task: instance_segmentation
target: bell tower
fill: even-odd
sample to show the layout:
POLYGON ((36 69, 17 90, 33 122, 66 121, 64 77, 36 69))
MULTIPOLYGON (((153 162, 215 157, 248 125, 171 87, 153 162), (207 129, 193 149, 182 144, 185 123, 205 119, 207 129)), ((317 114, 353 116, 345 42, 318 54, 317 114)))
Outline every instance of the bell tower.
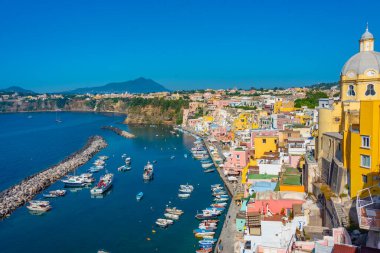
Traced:
POLYGON ((366 30, 363 34, 359 42, 360 44, 360 52, 363 52, 374 51, 374 38, 372 34, 373 33, 370 33, 368 28, 368 24, 367 22, 366 30))

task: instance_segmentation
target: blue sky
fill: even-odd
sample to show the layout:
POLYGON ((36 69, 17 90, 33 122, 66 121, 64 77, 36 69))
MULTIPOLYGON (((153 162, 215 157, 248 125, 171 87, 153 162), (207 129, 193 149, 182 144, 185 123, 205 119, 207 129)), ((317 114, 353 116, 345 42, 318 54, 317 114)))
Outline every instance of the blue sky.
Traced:
POLYGON ((304 1, 263 1, 209 1, 158 0, 152 1, 101 1, 93 0, 37 1, 0 0, 0 87, 17 85, 38 91, 58 91, 81 87, 101 85, 109 82, 130 80, 141 76, 153 79, 171 89, 181 89, 204 88, 293 86, 338 80, 340 71, 346 60, 358 50, 358 42, 368 20, 371 33, 380 38, 380 20, 378 16, 380 1, 304 1))

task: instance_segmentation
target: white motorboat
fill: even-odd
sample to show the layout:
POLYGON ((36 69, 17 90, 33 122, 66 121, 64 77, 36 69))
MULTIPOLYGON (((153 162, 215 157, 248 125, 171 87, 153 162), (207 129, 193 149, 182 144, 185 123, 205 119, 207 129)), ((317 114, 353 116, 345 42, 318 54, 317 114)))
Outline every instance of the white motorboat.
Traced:
POLYGON ((165 213, 164 216, 169 219, 174 220, 178 220, 179 219, 179 215, 169 213, 165 213))
POLYGON ((179 198, 186 199, 190 197, 190 194, 186 193, 179 193, 178 196, 179 198))
POLYGON ((187 188, 181 188, 180 187, 179 192, 184 193, 190 193, 193 191, 191 189, 187 188))
POLYGON ((169 213, 177 215, 182 215, 184 212, 182 210, 175 208, 177 207, 169 208, 169 207, 164 210, 168 213, 169 213))
POLYGON ((189 189, 193 191, 194 189, 193 185, 185 184, 187 185, 180 185, 180 189, 189 189))
POLYGON ((144 166, 143 179, 146 180, 151 180, 153 177, 153 165, 148 161, 147 165, 144 166))
POLYGON ((209 168, 213 166, 215 164, 211 163, 204 163, 200 166, 202 166, 202 168, 209 168))
POLYGON ((50 202, 48 201, 30 201, 28 206, 27 207, 28 210, 35 212, 46 212, 50 210, 51 208, 50 202))
POLYGON ((95 187, 90 190, 91 194, 96 195, 105 193, 112 185, 113 179, 113 175, 112 173, 108 173, 101 177, 98 183, 95 187))

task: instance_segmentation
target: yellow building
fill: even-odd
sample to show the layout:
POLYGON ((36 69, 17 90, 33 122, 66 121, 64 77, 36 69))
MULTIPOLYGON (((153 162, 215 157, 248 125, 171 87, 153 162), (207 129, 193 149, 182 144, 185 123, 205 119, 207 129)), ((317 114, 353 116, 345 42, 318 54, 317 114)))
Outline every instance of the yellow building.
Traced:
POLYGON ((359 42, 360 46, 359 52, 350 58, 345 64, 342 70, 340 79, 341 91, 341 101, 330 104, 319 108, 317 156, 321 179, 332 187, 336 182, 335 178, 328 178, 332 175, 336 175, 335 168, 342 168, 348 172, 348 178, 347 182, 340 182, 348 185, 350 198, 355 198, 358 192, 363 189, 379 184, 379 152, 380 106, 380 53, 374 51, 374 36, 369 32, 367 27, 359 42), (323 161, 322 157, 328 157, 328 153, 331 146, 329 143, 323 144, 323 136, 326 135, 325 140, 329 140, 328 135, 332 136, 333 132, 338 133, 342 136, 342 167, 333 156, 330 161, 323 161), (323 173, 328 171, 330 175, 323 173))
POLYGON ((296 110, 296 108, 294 106, 294 101, 276 101, 274 105, 273 112, 276 114, 280 112, 292 112, 296 110))
POLYGON ((278 136, 255 136, 254 139, 254 143, 255 159, 261 158, 266 152, 277 152, 278 148, 278 136))
POLYGON ((379 150, 380 124, 380 101, 360 101, 360 114, 359 125, 353 125, 350 134, 350 178, 351 184, 350 188, 351 192, 351 197, 355 197, 359 190, 379 184, 379 156, 380 148, 379 150), (367 116, 371 114, 371 118, 367 116))

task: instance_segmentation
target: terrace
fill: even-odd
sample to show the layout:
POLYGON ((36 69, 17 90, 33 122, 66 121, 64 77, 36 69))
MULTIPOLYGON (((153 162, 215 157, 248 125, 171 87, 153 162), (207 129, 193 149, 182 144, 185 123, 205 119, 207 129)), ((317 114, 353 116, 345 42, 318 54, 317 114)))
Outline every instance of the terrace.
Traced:
POLYGON ((359 224, 361 229, 371 230, 380 232, 380 190, 378 186, 373 186, 375 187, 367 188, 357 192, 357 197, 356 206, 359 224))

